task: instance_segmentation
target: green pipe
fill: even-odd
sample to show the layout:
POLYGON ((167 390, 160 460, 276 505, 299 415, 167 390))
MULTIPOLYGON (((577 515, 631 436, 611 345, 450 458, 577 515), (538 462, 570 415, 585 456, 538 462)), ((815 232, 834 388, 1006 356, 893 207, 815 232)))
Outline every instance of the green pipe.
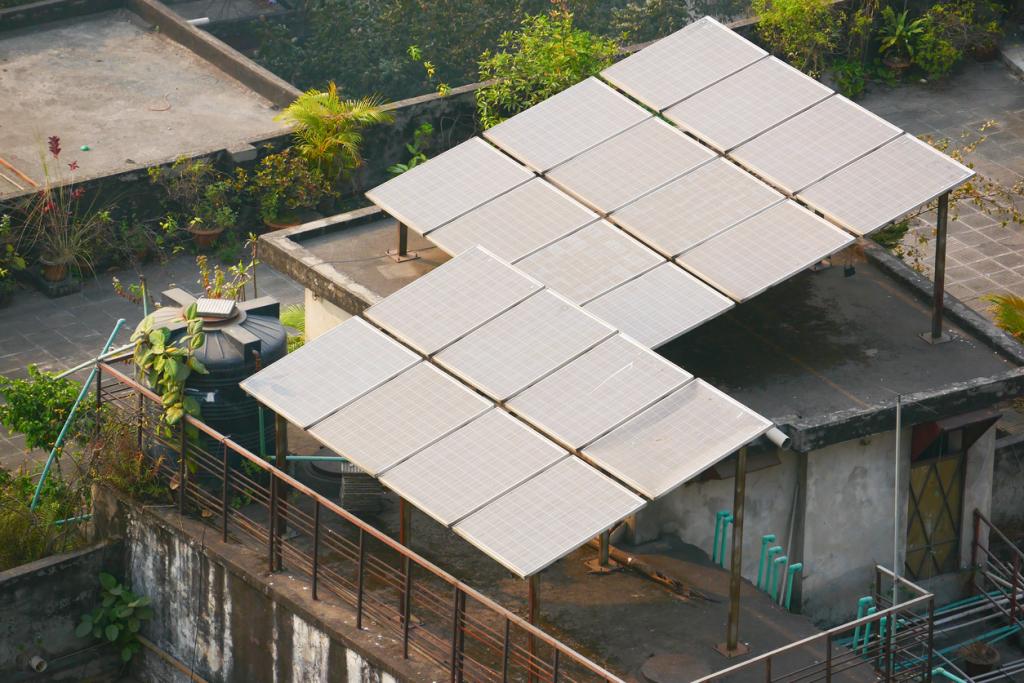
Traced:
POLYGON ((728 540, 729 526, 734 522, 734 515, 730 512, 723 517, 721 540, 721 545, 719 553, 719 564, 723 569, 725 566, 725 553, 728 540))
POLYGON ((779 577, 784 573, 782 568, 788 561, 788 557, 785 555, 781 555, 774 559, 772 571, 771 591, 769 595, 772 600, 776 601, 778 594, 778 587, 779 577))
MULTIPOLYGON (((49 471, 76 415, 79 406, 88 392, 97 372, 97 368, 94 366, 83 385, 56 440, 54 445, 50 452, 41 474, 30 505, 30 510, 35 510, 38 505, 42 489, 47 479, 49 471)), ((125 322, 123 318, 117 321, 100 355, 107 352, 113 343, 116 336, 125 322)))
POLYGON ((776 536, 773 534, 765 534, 761 540, 761 548, 756 586, 758 590, 762 590, 762 582, 767 549, 770 543, 776 542, 776 536))
POLYGON ((140 276, 140 285, 142 296, 142 305, 143 309, 144 317, 148 317, 149 313, 149 308, 148 291, 145 276, 140 276))
MULTIPOLYGON (((872 622, 869 621, 865 626, 864 633, 864 638, 862 652, 866 655, 871 636, 872 626, 872 622)), ((874 615, 877 611, 877 607, 873 606, 867 609, 866 616, 874 615)))
POLYGON ((261 403, 258 408, 259 447, 259 454, 262 459, 267 459, 264 428, 265 430, 265 419, 263 407, 261 403))
POLYGON ((797 572, 802 571, 803 566, 800 562, 790 565, 787 571, 787 577, 785 595, 784 606, 787 611, 790 611, 793 585, 797 572))
POLYGON ((90 514, 86 514, 80 516, 54 521, 55 526, 61 526, 65 524, 72 523, 89 520, 93 516, 90 514))
MULTIPOLYGON (((865 610, 869 607, 874 604, 874 599, 870 596, 866 596, 858 599, 857 620, 860 620, 865 614, 865 610)), ((860 638, 861 626, 859 625, 855 628, 852 645, 852 647, 856 652, 860 638)))
POLYGON ((728 510, 721 510, 716 513, 715 520, 715 527, 712 552, 712 561, 714 564, 718 564, 718 550, 723 518, 730 513, 728 510))
POLYGON ((774 569, 774 560, 775 556, 783 552, 783 548, 780 546, 771 546, 767 552, 767 557, 765 583, 763 589, 767 593, 772 580, 772 576, 774 569))
POLYGON ((940 676, 945 678, 956 683, 967 683, 966 680, 954 675, 946 670, 942 667, 937 667, 932 670, 932 677, 940 676))

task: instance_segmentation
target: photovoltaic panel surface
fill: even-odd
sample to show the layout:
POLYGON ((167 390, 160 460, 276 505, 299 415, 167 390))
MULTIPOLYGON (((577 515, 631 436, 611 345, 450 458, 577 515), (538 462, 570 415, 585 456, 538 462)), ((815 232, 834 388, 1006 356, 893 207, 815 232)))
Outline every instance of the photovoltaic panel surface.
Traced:
POLYGON ((473 138, 365 193, 369 199, 414 231, 425 234, 534 177, 531 172, 479 138, 473 138))
POLYGON ((840 95, 834 95, 733 150, 729 155, 765 179, 791 193, 796 193, 850 162, 898 136, 902 131, 840 95))
POLYGON ((787 200, 745 221, 685 253, 676 259, 683 266, 735 300, 742 302, 787 279, 839 250, 853 241, 853 237, 791 201, 787 200))
POLYGON ((653 109, 661 111, 766 56, 766 52, 709 17, 705 17, 666 37, 604 70, 601 75, 607 81, 653 109))
POLYGON ((510 409, 572 448, 579 448, 601 436, 689 380, 691 375, 636 342, 617 334, 527 389, 507 403, 510 409))
POLYGON ((522 579, 533 575, 574 550, 644 505, 644 500, 573 456, 563 460, 500 497, 455 525, 454 530, 522 579))
POLYGON ((295 424, 304 428, 397 375, 419 361, 416 355, 359 318, 351 318, 241 382, 241 388, 265 405, 295 424))
POLYGON ((308 432, 326 446, 370 474, 375 476, 476 418, 492 407, 492 403, 484 399, 429 363, 421 362, 383 385, 358 399, 311 428, 308 432))
POLYGON ((518 303, 541 288, 540 284, 478 247, 474 247, 411 283, 365 311, 365 316, 420 352, 430 355, 518 303))
POLYGON ((717 159, 701 167, 615 212, 611 217, 617 224, 669 258, 673 257, 722 232, 733 225, 784 199, 782 195, 725 159, 717 159))
POLYGON ((905 134, 801 192, 798 197, 824 214, 828 218, 859 235, 866 235, 901 217, 964 182, 974 175, 973 171, 922 141, 908 134, 905 134))
POLYGON ((449 526, 556 462, 568 456, 568 453, 500 409, 492 409, 473 421, 386 472, 381 479, 384 484, 442 524, 449 526))
POLYGON ((721 151, 726 151, 748 140, 829 96, 833 91, 774 57, 768 57, 751 65, 666 110, 665 117, 721 151))
POLYGON ((614 334, 615 329, 547 289, 531 297, 450 346, 436 356, 436 362, 495 399, 502 401, 614 334))
POLYGON ((563 91, 485 131, 484 136, 514 157, 539 172, 544 172, 576 155, 648 118, 652 115, 597 79, 591 77, 563 91))
POLYGON ((449 254, 456 255, 473 246, 482 246, 511 264, 598 219, 596 214, 540 178, 536 178, 492 200, 431 233, 429 238, 449 254))
POLYGON ((584 309, 603 319, 649 348, 656 348, 726 311, 734 305, 732 301, 697 279, 675 264, 666 262, 650 271, 604 294, 585 305, 584 309))
POLYGON ((603 469, 652 499, 669 492, 767 431, 771 426, 771 422, 697 378, 584 449, 584 455, 603 469))
POLYGON ((581 305, 629 279, 637 276, 663 262, 662 258, 605 221, 598 221, 550 245, 517 263, 516 267, 541 281, 548 287, 581 305))
POLYGON ((714 153, 675 128, 657 118, 653 118, 625 131, 549 171, 546 177, 572 195, 588 205, 607 214, 669 181, 714 158, 714 153))

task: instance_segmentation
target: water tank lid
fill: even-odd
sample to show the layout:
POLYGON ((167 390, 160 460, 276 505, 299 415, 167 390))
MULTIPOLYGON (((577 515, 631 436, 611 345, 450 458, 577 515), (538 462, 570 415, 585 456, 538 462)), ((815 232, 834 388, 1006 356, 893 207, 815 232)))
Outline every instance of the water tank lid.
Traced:
POLYGON ((197 306, 196 311, 199 316, 205 318, 215 318, 226 319, 232 317, 236 314, 236 305, 234 299, 222 299, 200 298, 195 301, 197 306))

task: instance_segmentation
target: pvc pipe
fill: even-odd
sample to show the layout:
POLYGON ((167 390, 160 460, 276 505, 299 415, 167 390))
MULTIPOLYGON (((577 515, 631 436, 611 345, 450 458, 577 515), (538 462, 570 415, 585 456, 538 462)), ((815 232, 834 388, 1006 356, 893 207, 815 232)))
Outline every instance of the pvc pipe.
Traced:
MULTIPOLYGON (((95 366, 82 386, 82 387, 56 440, 44 466, 30 505, 30 510, 35 510, 38 505, 42 489, 47 479, 50 468, 76 415, 79 406, 89 390, 97 371, 95 366)), ((125 323, 125 319, 121 318, 117 322, 102 350, 101 355, 108 351, 120 329, 125 323)), ((94 364, 99 362, 95 359, 94 364)))
POLYGON ((725 568, 725 555, 729 531, 729 527, 734 521, 734 515, 730 512, 723 517, 723 521, 721 539, 721 545, 719 553, 719 562, 721 567, 725 568))
POLYGON ((210 24, 210 17, 202 17, 200 18, 188 19, 187 22, 193 26, 204 26, 210 24))
POLYGON ((942 667, 937 667, 932 670, 932 676, 942 676, 955 683, 968 683, 965 680, 948 672, 942 667))
POLYGON ((81 521, 86 521, 92 518, 92 514, 87 514, 78 516, 55 521, 54 524, 56 526, 61 526, 68 523, 73 523, 81 521))
POLYGON ((791 438, 776 427, 772 426, 764 435, 775 445, 779 448, 785 449, 789 449, 791 442, 791 438))
POLYGON ((784 606, 787 611, 791 611, 791 602, 793 585, 795 577, 798 572, 802 571, 803 567, 802 563, 797 562, 790 565, 787 571, 787 577, 784 606))
POLYGON ((782 567, 784 567, 788 561, 788 556, 784 555, 781 555, 773 560, 771 590, 769 594, 773 601, 777 601, 778 591, 778 587, 779 577, 785 573, 782 567))
MULTIPOLYGON (((858 600, 857 620, 863 618, 866 609, 874 604, 874 600, 872 596, 864 596, 858 600)), ((852 647, 856 652, 860 638, 861 626, 858 625, 855 629, 853 639, 852 647)))
POLYGON ((60 379, 66 377, 95 363, 118 355, 126 351, 133 349, 136 344, 130 343, 108 351, 95 358, 85 361, 75 366, 56 375, 56 378, 60 379))
POLYGON ((773 534, 765 534, 761 540, 761 548, 756 586, 758 590, 762 590, 762 582, 765 562, 768 545, 776 541, 776 536, 773 534))
MULTIPOLYGON (((866 655, 871 636, 872 626, 872 622, 865 623, 863 646, 862 651, 866 655)), ((877 612, 877 607, 873 606, 867 609, 866 615, 870 616, 877 612)))
POLYGON ((775 556, 783 552, 783 548, 777 545, 769 548, 767 552, 767 558, 765 582, 763 589, 767 592, 772 580, 772 576, 774 571, 774 560, 775 556))
POLYGON ((718 550, 723 517, 731 513, 727 510, 721 510, 716 513, 715 520, 715 527, 712 552, 712 561, 714 564, 718 564, 718 550))

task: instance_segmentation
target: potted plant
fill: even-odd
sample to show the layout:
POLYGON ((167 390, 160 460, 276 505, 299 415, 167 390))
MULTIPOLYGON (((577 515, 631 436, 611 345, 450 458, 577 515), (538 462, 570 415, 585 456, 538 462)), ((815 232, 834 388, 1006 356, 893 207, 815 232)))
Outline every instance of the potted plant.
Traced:
POLYGON ((261 219, 268 229, 275 230, 300 223, 299 211, 314 209, 321 200, 333 194, 331 185, 320 171, 291 147, 284 151, 266 156, 260 161, 251 178, 247 177, 242 169, 238 171, 236 183, 244 187, 258 206, 261 219))
POLYGON ((144 224, 127 218, 122 218, 116 229, 116 240, 123 254, 123 258, 131 263, 140 264, 144 263, 148 258, 152 244, 149 232, 144 224))
POLYGON ((9 302, 15 287, 13 276, 13 271, 25 268, 25 260, 17 254, 12 237, 11 217, 6 214, 0 217, 0 308, 9 302))
POLYGON ((211 247, 222 233, 235 225, 237 219, 235 186, 227 176, 216 169, 209 159, 189 159, 181 157, 168 168, 155 167, 147 169, 151 182, 164 188, 169 212, 168 218, 162 226, 167 234, 166 224, 171 224, 176 230, 179 225, 184 224, 184 230, 190 234, 196 246, 201 249, 211 247))
POLYGON ((898 14, 889 5, 882 9, 882 24, 878 33, 880 41, 879 49, 886 67, 898 77, 902 76, 912 63, 919 38, 924 32, 926 28, 926 21, 923 17, 910 21, 906 10, 898 14))

